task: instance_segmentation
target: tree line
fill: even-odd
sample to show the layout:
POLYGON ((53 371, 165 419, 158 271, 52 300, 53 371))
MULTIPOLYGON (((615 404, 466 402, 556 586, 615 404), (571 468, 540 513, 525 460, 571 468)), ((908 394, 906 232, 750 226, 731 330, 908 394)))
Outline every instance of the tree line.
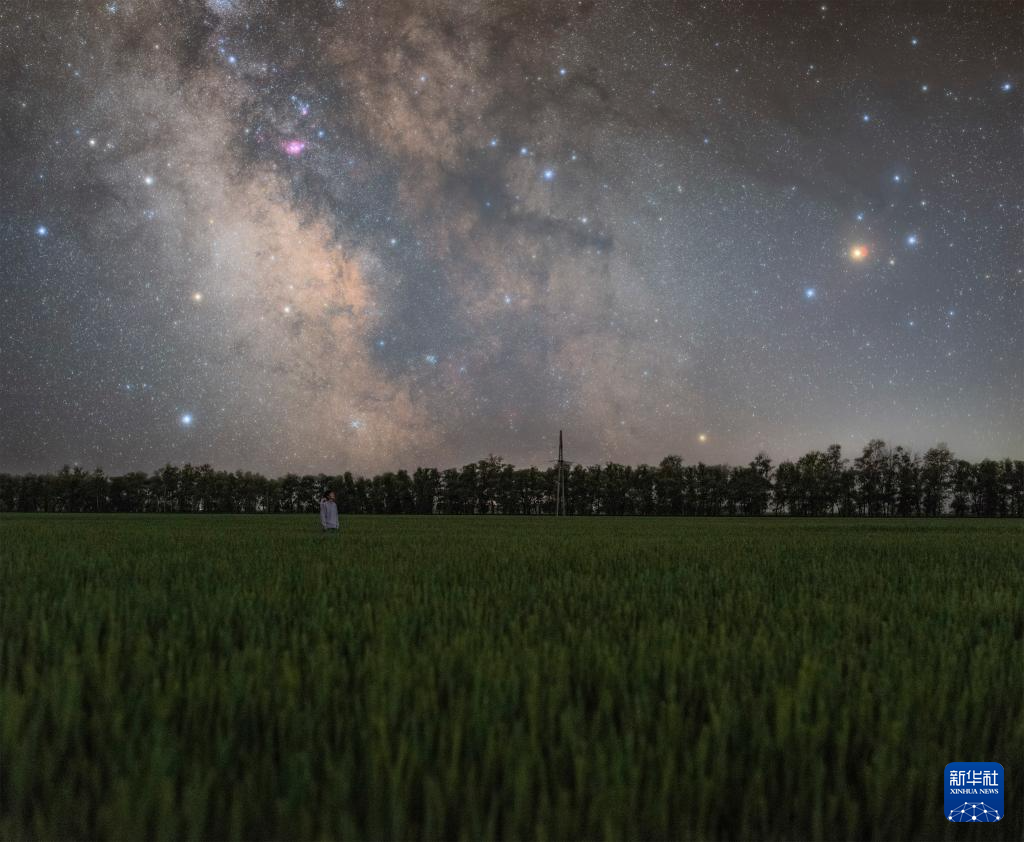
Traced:
MULTIPOLYGON (((1024 461, 1011 459, 970 462, 958 458, 942 443, 920 455, 877 439, 870 441, 853 461, 843 457, 839 444, 776 464, 761 452, 746 466, 686 464, 680 456, 667 456, 657 465, 574 465, 565 475, 566 512, 572 515, 703 515, 886 516, 1024 516, 1024 461)), ((322 495, 334 490, 341 514, 553 514, 555 505, 557 469, 519 468, 491 456, 461 468, 400 470, 374 476, 289 474, 275 479, 251 472, 214 470, 210 465, 167 465, 153 473, 133 472, 118 476, 66 466, 57 474, 0 474, 0 512, 304 513, 317 511, 322 495)))

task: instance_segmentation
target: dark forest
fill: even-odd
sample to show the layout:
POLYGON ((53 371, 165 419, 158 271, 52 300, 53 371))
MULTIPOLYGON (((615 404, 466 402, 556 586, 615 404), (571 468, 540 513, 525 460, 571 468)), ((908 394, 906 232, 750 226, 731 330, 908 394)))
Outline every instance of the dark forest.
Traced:
MULTIPOLYGON (((855 459, 844 458, 838 444, 777 465, 763 452, 745 466, 687 464, 678 456, 667 456, 657 465, 575 465, 565 474, 566 512, 571 515, 696 516, 760 515, 831 516, 945 516, 1024 517, 1024 460, 986 459, 974 464, 958 458, 942 443, 920 455, 873 439, 855 459)), ((554 514, 557 469, 518 468, 493 455, 460 468, 399 470, 366 477, 343 474, 296 475, 269 478, 254 472, 216 470, 209 465, 167 465, 151 474, 133 472, 118 476, 66 466, 56 474, 0 475, 0 512, 299 513, 316 511, 320 497, 334 490, 342 514, 554 514)))

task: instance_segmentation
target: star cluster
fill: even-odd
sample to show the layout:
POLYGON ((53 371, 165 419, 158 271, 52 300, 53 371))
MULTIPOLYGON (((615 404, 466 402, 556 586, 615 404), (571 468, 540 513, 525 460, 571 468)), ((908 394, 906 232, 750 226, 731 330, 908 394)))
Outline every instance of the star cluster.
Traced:
POLYGON ((874 435, 922 449, 942 439, 967 458, 1024 455, 1024 255, 1022 251, 1021 14, 1015 3, 702 3, 209 0, 205 3, 120 0, 116 3, 14 2, 2 11, 2 335, 0 453, 5 470, 40 470, 74 462, 118 471, 186 461, 275 472, 454 464, 494 451, 520 464, 548 460, 555 433, 564 427, 576 461, 653 461, 667 454, 740 463, 762 448, 779 458, 836 442, 855 448, 874 435))

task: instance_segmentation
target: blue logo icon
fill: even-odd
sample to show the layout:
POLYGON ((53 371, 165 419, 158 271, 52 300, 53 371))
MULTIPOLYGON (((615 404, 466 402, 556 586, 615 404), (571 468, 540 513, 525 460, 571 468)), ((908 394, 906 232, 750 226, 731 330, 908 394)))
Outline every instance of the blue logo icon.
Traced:
POLYGON ((1004 815, 1004 801, 1005 783, 1003 766, 994 762, 954 762, 945 766, 945 786, 944 809, 947 820, 955 822, 988 822, 1001 821, 1004 815))

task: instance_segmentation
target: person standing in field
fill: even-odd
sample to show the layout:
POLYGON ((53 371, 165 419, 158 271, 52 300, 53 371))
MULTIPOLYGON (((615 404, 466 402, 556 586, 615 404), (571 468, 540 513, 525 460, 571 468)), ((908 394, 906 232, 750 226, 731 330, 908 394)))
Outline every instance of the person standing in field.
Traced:
POLYGON ((338 512, 335 492, 329 491, 324 494, 320 504, 320 519, 324 531, 337 531, 339 527, 338 512))

